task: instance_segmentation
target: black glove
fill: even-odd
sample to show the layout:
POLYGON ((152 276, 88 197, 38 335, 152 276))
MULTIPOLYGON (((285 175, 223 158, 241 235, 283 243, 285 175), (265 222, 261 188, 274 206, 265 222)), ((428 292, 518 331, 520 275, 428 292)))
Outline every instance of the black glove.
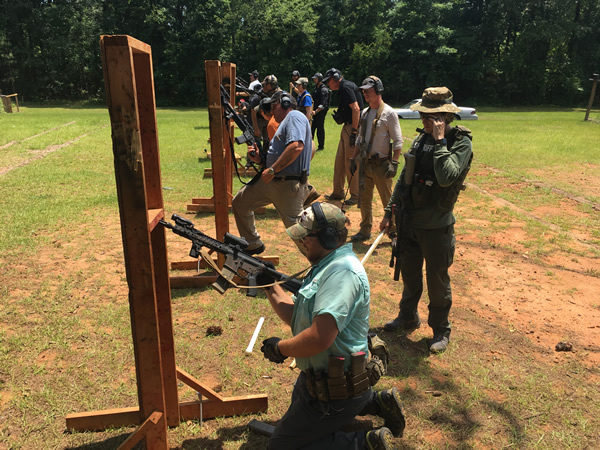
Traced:
POLYGON ((355 146, 357 138, 357 133, 351 133, 350 135, 349 142, 350 146, 355 146))
MULTIPOLYGON (((259 273, 258 273, 256 277, 256 282, 257 286, 261 286, 273 284, 275 281, 275 279, 264 271, 259 273)), ((273 263, 266 261, 265 260, 264 265, 267 266, 272 269, 276 269, 273 263)))
POLYGON ((354 175, 357 169, 357 165, 355 159, 351 158, 353 159, 350 159, 350 164, 349 168, 351 175, 354 175))
POLYGON ((261 350, 266 358, 272 362, 279 364, 283 363, 287 357, 281 354, 279 350, 278 344, 281 339, 277 337, 272 337, 263 341, 261 348, 261 350))
POLYGON ((396 176, 398 167, 398 161, 390 161, 387 169, 385 175, 386 178, 393 178, 396 176))

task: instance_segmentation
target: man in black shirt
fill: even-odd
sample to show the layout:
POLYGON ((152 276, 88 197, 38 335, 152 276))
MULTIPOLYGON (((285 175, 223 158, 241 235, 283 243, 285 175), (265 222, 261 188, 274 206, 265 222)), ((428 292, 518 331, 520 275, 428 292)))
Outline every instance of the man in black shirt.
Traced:
POLYGON ((317 136, 318 146, 317 151, 321 151, 324 150, 325 136, 325 129, 324 124, 329 105, 330 92, 327 86, 322 82, 323 76, 320 72, 316 72, 312 78, 315 84, 315 89, 313 93, 313 112, 312 133, 313 141, 314 143, 315 131, 317 136))
POLYGON ((332 68, 327 71, 323 80, 331 90, 339 90, 338 110, 332 115, 338 124, 343 124, 334 165, 333 192, 325 198, 332 200, 343 200, 345 205, 349 206, 358 204, 359 183, 358 176, 353 177, 350 171, 350 162, 354 153, 361 111, 364 107, 361 92, 355 83, 344 79, 339 69, 332 68), (345 179, 349 181, 350 199, 345 200, 344 195, 345 179))

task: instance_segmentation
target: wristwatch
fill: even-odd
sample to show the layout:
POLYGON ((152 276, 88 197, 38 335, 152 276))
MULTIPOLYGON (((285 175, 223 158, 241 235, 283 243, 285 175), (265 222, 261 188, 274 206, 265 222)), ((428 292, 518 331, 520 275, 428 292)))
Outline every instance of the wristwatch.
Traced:
POLYGON ((446 145, 447 145, 447 141, 446 138, 442 138, 442 139, 437 140, 436 139, 435 144, 446 145))
POLYGON ((266 169, 268 174, 274 176, 275 174, 275 169, 274 171, 273 167, 270 167, 266 169))

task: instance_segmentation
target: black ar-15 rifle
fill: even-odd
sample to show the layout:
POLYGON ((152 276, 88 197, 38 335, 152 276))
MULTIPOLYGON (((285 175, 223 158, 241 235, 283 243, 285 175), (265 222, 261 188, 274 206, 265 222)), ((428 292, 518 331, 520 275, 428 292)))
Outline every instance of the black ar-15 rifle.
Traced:
POLYGON ((247 294, 252 297, 256 296, 256 276, 263 273, 272 278, 293 293, 297 293, 302 283, 299 279, 291 277, 277 271, 263 261, 245 253, 248 244, 245 239, 226 233, 224 237, 224 243, 208 236, 195 228, 192 222, 173 213, 171 218, 175 223, 175 225, 160 219, 161 224, 175 233, 191 241, 192 245, 189 256, 196 258, 200 255, 200 251, 203 247, 225 255, 225 262, 220 275, 212 286, 222 295, 232 284, 232 280, 236 275, 247 279, 250 287, 247 294))
POLYGON ((252 125, 242 116, 237 113, 229 101, 230 97, 229 94, 223 85, 220 86, 221 94, 221 101, 224 108, 224 115, 227 120, 233 119, 238 128, 241 130, 243 134, 235 138, 235 141, 238 145, 245 144, 252 146, 256 146, 259 150, 260 154, 264 161, 266 161, 266 156, 263 152, 262 144, 256 139, 252 125))

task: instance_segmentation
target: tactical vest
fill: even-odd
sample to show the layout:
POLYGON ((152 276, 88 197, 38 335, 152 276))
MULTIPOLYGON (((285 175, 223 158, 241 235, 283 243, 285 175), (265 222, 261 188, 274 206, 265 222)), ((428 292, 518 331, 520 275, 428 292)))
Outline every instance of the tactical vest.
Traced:
MULTIPOLYGON (((433 151, 428 152, 424 152, 423 148, 427 139, 428 135, 423 133, 417 138, 419 140, 414 147, 413 152, 417 158, 415 166, 415 173, 412 188, 412 206, 416 209, 430 207, 434 207, 439 211, 443 213, 452 211, 460 192, 465 189, 464 181, 471 166, 473 155, 472 152, 468 164, 455 181, 449 186, 443 187, 438 184, 434 171, 433 151)), ((456 141, 467 138, 472 140, 471 132, 468 128, 461 126, 457 126, 452 129, 446 138, 447 140, 447 147, 451 153, 452 148, 456 141)))

